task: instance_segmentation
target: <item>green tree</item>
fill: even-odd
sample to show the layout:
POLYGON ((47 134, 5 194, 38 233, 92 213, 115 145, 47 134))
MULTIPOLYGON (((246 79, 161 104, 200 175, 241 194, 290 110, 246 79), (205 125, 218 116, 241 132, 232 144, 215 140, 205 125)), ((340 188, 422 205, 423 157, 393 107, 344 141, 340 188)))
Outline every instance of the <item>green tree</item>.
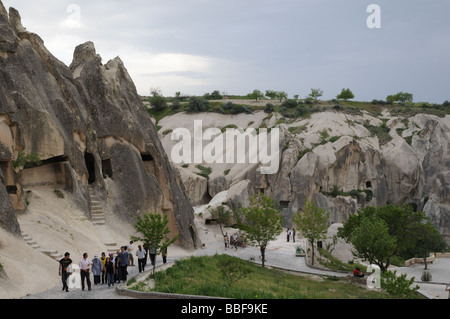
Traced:
POLYGON ((424 262, 425 269, 427 269, 427 259, 430 255, 430 253, 437 252, 444 252, 447 248, 447 244, 444 237, 430 222, 423 224, 419 224, 416 230, 416 243, 409 251, 412 255, 420 257, 418 258, 423 258, 424 262))
POLYGON ((265 251, 269 242, 275 240, 282 231, 282 217, 281 213, 273 199, 262 195, 250 197, 250 206, 239 208, 236 213, 237 224, 240 229, 244 231, 249 244, 260 248, 263 268, 265 264, 265 251))
POLYGON ((232 211, 228 209, 221 205, 216 208, 211 210, 210 213, 211 213, 211 217, 216 220, 219 225, 222 235, 224 235, 222 227, 222 225, 226 225, 229 223, 232 216, 232 211))
POLYGON ((317 101, 319 97, 323 96, 323 91, 321 89, 317 88, 311 88, 311 94, 310 92, 309 97, 311 97, 315 102, 317 101))
POLYGON ((167 108, 167 99, 158 93, 159 92, 153 91, 152 95, 149 99, 149 101, 152 107, 155 111, 161 111, 167 108))
POLYGON ((280 101, 280 103, 283 99, 287 99, 288 97, 288 96, 287 92, 282 91, 278 91, 277 93, 277 97, 280 101))
POLYGON ((394 95, 388 95, 386 99, 386 100, 388 103, 401 102, 412 102, 413 100, 413 94, 401 91, 394 95))
POLYGON ((396 246, 396 238, 389 235, 389 228, 386 223, 382 219, 378 219, 374 217, 364 217, 360 221, 359 225, 353 230, 351 237, 351 242, 355 249, 354 254, 358 257, 368 261, 369 263, 378 265, 383 272, 387 269, 386 265, 395 252, 396 246))
MULTIPOLYGON (((156 213, 149 213, 142 216, 138 216, 135 224, 133 225, 135 229, 140 235, 131 236, 130 238, 132 241, 139 242, 137 241, 143 242, 146 247, 152 247, 156 252, 156 254, 160 254, 162 250, 168 248, 172 244, 179 238, 177 234, 173 239, 169 239, 167 235, 171 232, 167 226, 169 221, 167 215, 163 215, 156 213)), ((153 267, 153 274, 155 269, 155 264, 153 267)))
POLYGON ((406 253, 416 245, 421 224, 427 223, 428 219, 424 212, 420 212, 414 211, 411 205, 395 206, 394 204, 381 207, 367 207, 359 211, 357 215, 352 215, 338 232, 338 236, 352 243, 361 243, 361 237, 366 236, 366 241, 372 240, 374 243, 368 243, 363 246, 355 246, 361 256, 365 255, 368 260, 372 260, 374 264, 378 265, 384 273, 391 263, 392 256, 400 256, 406 253), (369 234, 364 234, 361 227, 365 227, 368 233, 370 230, 375 232, 374 227, 378 228, 380 238, 370 238, 369 234), (379 247, 385 245, 384 254, 380 253, 379 247), (366 225, 371 221, 375 226, 366 225), (387 236, 391 237, 393 240, 388 240, 387 236))
POLYGON ((265 96, 271 99, 276 99, 277 97, 277 92, 273 90, 266 90, 265 92, 265 96))
POLYGON ((307 238, 312 247, 312 264, 314 264, 314 243, 318 240, 325 239, 327 232, 329 224, 329 213, 322 209, 315 206, 312 200, 305 200, 303 208, 303 213, 299 212, 296 213, 293 218, 293 221, 304 237, 307 238))
POLYGON ((259 90, 255 89, 252 93, 248 94, 249 97, 253 99, 255 99, 255 101, 258 101, 259 98, 263 98, 264 96, 264 94, 259 90))
POLYGON ((209 110, 211 106, 208 100, 205 99, 205 98, 193 96, 189 100, 189 102, 186 110, 189 112, 204 112, 209 110))
POLYGON ((280 103, 283 99, 287 99, 288 97, 288 96, 287 92, 282 91, 267 90, 266 89, 265 96, 271 99, 276 99, 280 100, 280 103))
POLYGON ((337 94, 337 99, 344 99, 346 101, 355 97, 352 91, 349 89, 348 88, 346 89, 343 88, 340 94, 338 96, 337 94))

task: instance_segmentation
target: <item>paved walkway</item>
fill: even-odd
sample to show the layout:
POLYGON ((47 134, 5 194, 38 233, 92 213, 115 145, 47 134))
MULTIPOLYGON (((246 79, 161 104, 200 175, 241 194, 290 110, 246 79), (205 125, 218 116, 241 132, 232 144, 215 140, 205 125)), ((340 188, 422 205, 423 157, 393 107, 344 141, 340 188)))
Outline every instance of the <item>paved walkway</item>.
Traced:
MULTIPOLYGON (((295 247, 299 246, 303 246, 302 241, 295 243, 289 242, 277 241, 270 244, 266 252, 266 266, 270 266, 300 272, 318 275, 336 276, 340 277, 348 275, 347 273, 328 271, 312 268, 306 264, 304 257, 295 257, 295 247)), ((48 291, 33 295, 23 297, 23 299, 134 299, 133 297, 118 295, 113 287, 110 288, 106 285, 92 285, 92 291, 82 291, 79 289, 73 289, 69 292, 63 292, 60 287, 55 288, 48 291)), ((427 266, 432 275, 434 284, 417 282, 421 289, 420 291, 430 298, 447 299, 449 294, 445 290, 445 286, 438 283, 450 283, 450 259, 439 259, 434 263, 427 266)), ((253 260, 257 263, 260 263, 260 254, 259 249, 254 247, 240 248, 236 250, 232 248, 225 249, 223 243, 218 241, 207 244, 204 248, 195 250, 193 254, 195 256, 211 255, 224 253, 241 258, 245 260, 253 260)), ((416 281, 420 279, 423 269, 423 265, 413 265, 415 266, 396 268, 399 273, 406 273, 409 278, 414 276, 416 281)), ((128 267, 129 278, 138 274, 138 266, 133 267, 128 267)), ((184 256, 171 256, 169 250, 168 264, 184 256)), ((160 255, 158 256, 156 263, 157 268, 163 265, 160 255)), ((146 272, 150 273, 152 267, 147 267, 146 272)))

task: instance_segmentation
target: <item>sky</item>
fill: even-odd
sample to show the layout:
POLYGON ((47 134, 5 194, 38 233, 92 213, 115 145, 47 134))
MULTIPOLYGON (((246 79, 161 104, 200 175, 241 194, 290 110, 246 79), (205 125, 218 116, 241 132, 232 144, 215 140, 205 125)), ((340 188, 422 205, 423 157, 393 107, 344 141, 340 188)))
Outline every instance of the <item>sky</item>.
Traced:
POLYGON ((75 47, 87 41, 93 42, 104 63, 119 55, 136 85, 139 95, 150 95, 151 89, 159 88, 164 96, 172 96, 177 92, 188 95, 200 95, 217 90, 224 94, 246 95, 255 89, 285 91, 290 96, 306 97, 314 87, 324 91, 322 99, 333 99, 344 88, 350 88, 358 101, 384 100, 387 96, 401 91, 412 93, 416 102, 441 103, 450 99, 450 0, 369 0, 226 0, 139 0, 68 0, 1 0, 6 8, 13 7, 20 12, 23 26, 29 31, 38 34, 55 57, 70 66, 75 47), (377 10, 367 10, 370 4, 377 4, 377 10))

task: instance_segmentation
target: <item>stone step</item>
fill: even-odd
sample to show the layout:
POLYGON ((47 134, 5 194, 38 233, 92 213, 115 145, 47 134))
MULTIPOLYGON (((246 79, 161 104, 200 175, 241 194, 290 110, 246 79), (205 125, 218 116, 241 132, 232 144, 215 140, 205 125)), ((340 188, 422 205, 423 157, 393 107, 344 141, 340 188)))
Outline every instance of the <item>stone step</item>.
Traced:
POLYGON ((64 257, 63 256, 63 255, 57 252, 59 251, 56 250, 41 250, 41 252, 47 255, 57 261, 64 257))
POLYGON ((26 233, 25 234, 22 230, 22 236, 25 242, 30 246, 35 249, 40 248, 40 245, 32 238, 26 233))
POLYGON ((114 248, 112 247, 107 249, 108 254, 111 253, 117 253, 115 252, 120 251, 120 247, 116 247, 114 248))
POLYGON ((115 242, 105 242, 104 244, 107 246, 117 246, 117 243, 115 242))

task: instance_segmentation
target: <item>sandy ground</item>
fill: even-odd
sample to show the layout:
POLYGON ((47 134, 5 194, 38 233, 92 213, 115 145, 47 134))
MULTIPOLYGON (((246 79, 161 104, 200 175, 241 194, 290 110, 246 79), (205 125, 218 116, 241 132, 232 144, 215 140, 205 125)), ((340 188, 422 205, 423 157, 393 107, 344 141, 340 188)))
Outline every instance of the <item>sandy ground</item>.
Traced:
MULTIPOLYGON (((61 254, 68 250, 75 264, 81 260, 83 252, 87 252, 91 257, 108 249, 102 244, 105 240, 99 228, 95 226, 79 211, 71 204, 70 197, 66 193, 66 200, 57 199, 52 189, 37 189, 32 191, 29 211, 18 216, 22 230, 34 238, 42 247, 35 249, 27 245, 23 239, 14 237, 0 230, 0 262, 4 265, 6 277, 0 277, 0 298, 5 299, 17 298, 36 299, 105 299, 130 298, 117 295, 114 288, 101 285, 93 286, 92 292, 83 292, 79 289, 73 289, 68 293, 62 292, 57 261, 40 252, 41 248, 56 250, 61 254)), ((225 249, 221 232, 217 225, 205 225, 203 218, 196 215, 196 224, 199 235, 204 247, 196 250, 187 250, 173 244, 169 249, 168 262, 184 257, 219 254, 225 253, 248 260, 260 261, 260 253, 258 248, 250 247, 236 249, 232 248, 225 249)), ((297 237, 296 242, 286 242, 286 233, 282 232, 277 239, 268 245, 266 255, 266 265, 289 269, 306 273, 312 276, 321 275, 344 276, 345 274, 311 268, 305 263, 305 259, 295 256, 296 246, 306 247, 306 240, 297 237)), ((132 225, 125 225, 107 213, 107 232, 109 237, 114 239, 120 245, 125 245, 133 231, 132 225)), ((439 259, 428 267, 433 276, 433 282, 438 283, 450 282, 450 259, 439 259)), ((437 284, 419 284, 422 290, 432 298, 446 299, 448 295, 444 286, 437 284)), ((349 245, 339 240, 332 254, 346 262, 352 258, 349 245)), ((395 269, 400 273, 407 273, 409 277, 413 276, 419 281, 424 265, 416 265, 412 267, 403 267, 395 269)), ((334 235, 340 225, 336 224, 330 227, 329 236, 334 235)), ((130 276, 136 275, 139 271, 136 267, 129 267, 130 276)), ((226 227, 224 231, 231 235, 238 230, 226 227)), ((162 264, 162 260, 158 255, 157 262, 159 268, 162 264)), ((134 244, 136 250, 139 243, 134 244)))

